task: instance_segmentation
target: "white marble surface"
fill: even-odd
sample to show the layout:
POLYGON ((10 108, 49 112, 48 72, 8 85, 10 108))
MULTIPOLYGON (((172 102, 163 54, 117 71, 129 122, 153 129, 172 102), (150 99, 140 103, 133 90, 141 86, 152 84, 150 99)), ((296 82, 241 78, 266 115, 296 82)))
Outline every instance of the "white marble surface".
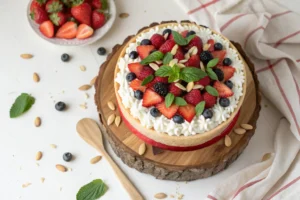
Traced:
MULTIPOLYGON (((126 19, 117 19, 111 31, 99 41, 90 46, 73 48, 56 46, 48 43, 37 37, 30 28, 26 16, 26 8, 28 0, 24 1, 1 0, 0 12, 1 35, 0 40, 0 85, 2 93, 0 101, 1 136, 0 149, 1 162, 0 167, 0 176, 1 200, 15 200, 19 199, 28 200, 70 200, 75 199, 78 188, 94 179, 101 178, 107 183, 109 190, 101 200, 125 200, 130 199, 114 175, 107 162, 104 160, 93 166, 88 161, 98 153, 79 138, 75 129, 76 122, 83 117, 89 117, 97 120, 97 114, 93 99, 94 90, 87 91, 91 97, 87 100, 88 110, 83 110, 78 106, 85 101, 83 92, 77 91, 79 86, 89 82, 97 73, 100 65, 107 57, 97 55, 96 51, 98 47, 103 46, 109 50, 117 43, 121 43, 127 35, 133 34, 140 28, 153 22, 158 22, 164 20, 180 20, 189 18, 173 1, 169 0, 162 1, 158 0, 116 0, 116 5, 119 13, 126 12, 131 15, 126 19), (9 109, 14 100, 21 92, 31 93, 36 99, 36 103, 30 111, 18 119, 9 119, 9 109), (66 112, 57 112, 54 108, 53 99, 57 101, 64 101, 70 106, 66 112), (72 162, 66 164, 62 159, 62 154, 68 151, 72 152, 77 158, 72 162), (74 170, 67 173, 58 172, 55 168, 56 163, 63 163, 74 170), (69 63, 62 63, 59 56, 66 52, 73 56, 69 63), (40 116, 43 122, 41 128, 35 128, 33 124, 35 116, 40 116), (30 60, 23 60, 18 56, 22 53, 34 53, 34 58, 30 60), (36 151, 42 151, 44 156, 37 167, 35 159, 36 151), (33 83, 32 78, 33 72, 37 72, 41 79, 40 83, 33 83), (28 188, 22 188, 22 184, 28 182, 33 183, 28 188), (87 66, 87 71, 83 72, 78 69, 82 65, 87 66), (56 144, 58 149, 52 149, 49 144, 56 144), (45 183, 40 182, 41 177, 45 177, 45 183)), ((273 150, 273 133, 281 116, 267 100, 263 100, 260 116, 256 133, 249 145, 239 159, 226 170, 210 178, 184 183, 157 180, 151 176, 140 173, 126 166, 110 151, 116 161, 145 197, 147 199, 153 199, 153 195, 158 192, 163 192, 176 195, 176 193, 184 194, 184 200, 204 199, 211 189, 218 183, 239 170, 260 160, 263 154, 273 150)), ((295 0, 284 1, 292 10, 299 9, 295 0)))

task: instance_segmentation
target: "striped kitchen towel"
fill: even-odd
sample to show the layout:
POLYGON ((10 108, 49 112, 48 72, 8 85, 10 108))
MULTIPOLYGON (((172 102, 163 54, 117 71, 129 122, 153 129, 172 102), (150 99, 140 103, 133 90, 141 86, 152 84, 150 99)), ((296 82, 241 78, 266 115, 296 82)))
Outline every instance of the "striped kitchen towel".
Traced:
POLYGON ((300 88, 300 15, 289 10, 275 0, 176 0, 186 12, 192 21, 205 25, 221 33, 231 40, 240 43, 247 54, 254 64, 260 83, 260 88, 263 95, 267 98, 275 105, 285 118, 280 121, 277 131, 275 141, 275 152, 273 156, 267 160, 249 167, 239 172, 215 188, 207 197, 207 199, 220 200, 238 199, 243 200, 278 199, 291 199, 300 200, 300 88))

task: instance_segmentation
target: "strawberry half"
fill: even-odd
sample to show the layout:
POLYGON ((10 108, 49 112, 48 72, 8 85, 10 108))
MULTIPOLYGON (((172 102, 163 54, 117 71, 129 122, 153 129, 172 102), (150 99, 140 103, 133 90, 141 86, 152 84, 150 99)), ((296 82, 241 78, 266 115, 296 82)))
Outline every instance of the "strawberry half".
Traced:
POLYGON ((134 90, 139 90, 143 92, 145 92, 146 88, 146 86, 142 86, 141 83, 142 85, 142 81, 137 79, 136 79, 131 82, 130 83, 130 87, 134 90))
POLYGON ((186 101, 186 102, 195 106, 204 99, 202 98, 200 90, 194 89, 192 90, 184 96, 184 98, 186 101))
POLYGON ((172 104, 168 109, 166 106, 164 100, 163 102, 156 105, 156 107, 163 115, 169 119, 171 119, 176 113, 179 107, 178 105, 174 104, 172 104))
POLYGON ((143 100, 142 105, 145 107, 150 107, 162 102, 164 100, 163 97, 162 97, 158 94, 152 90, 150 89, 146 89, 146 90, 143 96, 143 100))
POLYGON ((223 71, 224 75, 224 79, 225 81, 230 79, 234 74, 236 70, 236 69, 231 66, 218 66, 217 68, 221 69, 223 71))
POLYGON ((173 94, 175 95, 173 96, 180 96, 182 94, 182 90, 176 86, 175 87, 175 83, 174 82, 170 84, 169 87, 169 92, 173 94))
POLYGON ((141 59, 143 59, 147 57, 150 53, 151 51, 155 49, 156 48, 152 45, 142 45, 137 47, 137 51, 141 59))
POLYGON ((72 39, 76 37, 77 31, 77 24, 75 22, 69 21, 71 22, 67 22, 60 27, 57 32, 56 35, 57 38, 72 39))
POLYGON ((219 97, 221 97, 225 98, 233 96, 233 93, 231 89, 223 83, 218 81, 215 81, 214 85, 213 86, 218 92, 219 93, 219 97))
POLYGON ((211 52, 211 53, 214 59, 215 58, 219 58, 218 64, 221 64, 222 63, 224 58, 225 58, 226 52, 225 50, 220 50, 222 51, 215 51, 211 52))
POLYGON ((142 65, 138 62, 134 63, 132 63, 128 64, 128 67, 130 71, 131 72, 135 73, 136 76, 139 76, 144 66, 142 65))
POLYGON ((214 51, 214 45, 215 43, 213 39, 209 39, 207 42, 209 45, 210 43, 210 46, 208 50, 209 51, 211 52, 214 51))
POLYGON ((85 24, 80 24, 77 31, 76 38, 79 39, 85 39, 91 37, 93 35, 94 31, 91 27, 85 24))
POLYGON ((197 85, 201 85, 205 87, 206 86, 210 84, 211 79, 207 76, 203 77, 205 78, 200 79, 200 80, 195 82, 194 84, 197 85))
POLYGON ((165 53, 170 52, 175 45, 176 44, 174 40, 167 40, 167 42, 166 40, 164 44, 161 44, 163 45, 159 48, 159 52, 160 51, 165 54, 165 53))
POLYGON ((198 54, 200 54, 203 50, 203 44, 201 38, 197 36, 195 36, 190 42, 187 46, 187 49, 189 49, 193 47, 194 46, 196 46, 198 50, 198 54))
POLYGON ((53 23, 49 20, 44 22, 40 25, 39 29, 43 35, 49 38, 52 38, 54 35, 54 27, 53 23))
POLYGON ((143 80, 147 77, 154 74, 154 70, 150 67, 146 66, 144 66, 139 74, 137 74, 137 78, 140 80, 143 80))
POLYGON ((157 49, 159 49, 161 46, 165 41, 165 39, 162 35, 158 34, 154 34, 150 39, 151 42, 153 46, 157 49))
POLYGON ((191 67, 198 67, 196 68, 200 67, 200 59, 199 55, 195 54, 196 55, 192 55, 185 64, 186 66, 191 67))
POLYGON ((206 92, 203 94, 203 98, 205 102, 205 108, 209 108, 213 107, 216 103, 217 99, 215 96, 213 96, 207 92, 206 92))
POLYGON ((184 106, 180 106, 178 110, 178 112, 186 121, 191 122, 196 114, 195 107, 193 105, 189 104, 188 104, 184 106))
POLYGON ((181 47, 178 47, 178 49, 175 55, 174 54, 174 59, 178 59, 178 61, 183 60, 185 58, 184 55, 183 51, 181 47))
POLYGON ((147 88, 152 88, 155 84, 155 83, 159 82, 164 83, 168 83, 168 78, 166 77, 158 77, 158 76, 154 78, 151 82, 146 85, 147 88))

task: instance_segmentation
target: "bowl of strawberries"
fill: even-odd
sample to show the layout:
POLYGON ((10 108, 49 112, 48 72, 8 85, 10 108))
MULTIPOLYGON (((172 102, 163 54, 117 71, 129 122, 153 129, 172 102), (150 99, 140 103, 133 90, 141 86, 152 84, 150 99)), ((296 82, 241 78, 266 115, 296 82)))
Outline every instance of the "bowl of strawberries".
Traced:
POLYGON ((80 46, 90 44, 96 41, 105 35, 112 26, 116 16, 116 8, 113 0, 30 0, 28 7, 28 21, 34 32, 42 38, 54 44, 68 46, 80 46))

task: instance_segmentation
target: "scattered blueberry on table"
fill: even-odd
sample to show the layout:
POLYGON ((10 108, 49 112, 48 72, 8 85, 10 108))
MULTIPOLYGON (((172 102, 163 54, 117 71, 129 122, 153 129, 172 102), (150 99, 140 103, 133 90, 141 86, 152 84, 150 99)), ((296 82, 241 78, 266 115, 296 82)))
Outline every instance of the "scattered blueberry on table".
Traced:
POLYGON ((97 53, 100 55, 105 55, 106 53, 106 49, 104 47, 100 47, 99 49, 98 47, 97 53))
POLYGON ((55 104, 55 106, 56 110, 61 111, 65 110, 66 108, 66 104, 63 102, 59 102, 55 104))
POLYGON ((64 153, 63 156, 63 160, 67 162, 71 161, 73 156, 70 152, 66 152, 68 153, 64 153))
POLYGON ((64 62, 68 62, 70 60, 70 56, 66 53, 65 53, 61 55, 61 60, 64 62))

